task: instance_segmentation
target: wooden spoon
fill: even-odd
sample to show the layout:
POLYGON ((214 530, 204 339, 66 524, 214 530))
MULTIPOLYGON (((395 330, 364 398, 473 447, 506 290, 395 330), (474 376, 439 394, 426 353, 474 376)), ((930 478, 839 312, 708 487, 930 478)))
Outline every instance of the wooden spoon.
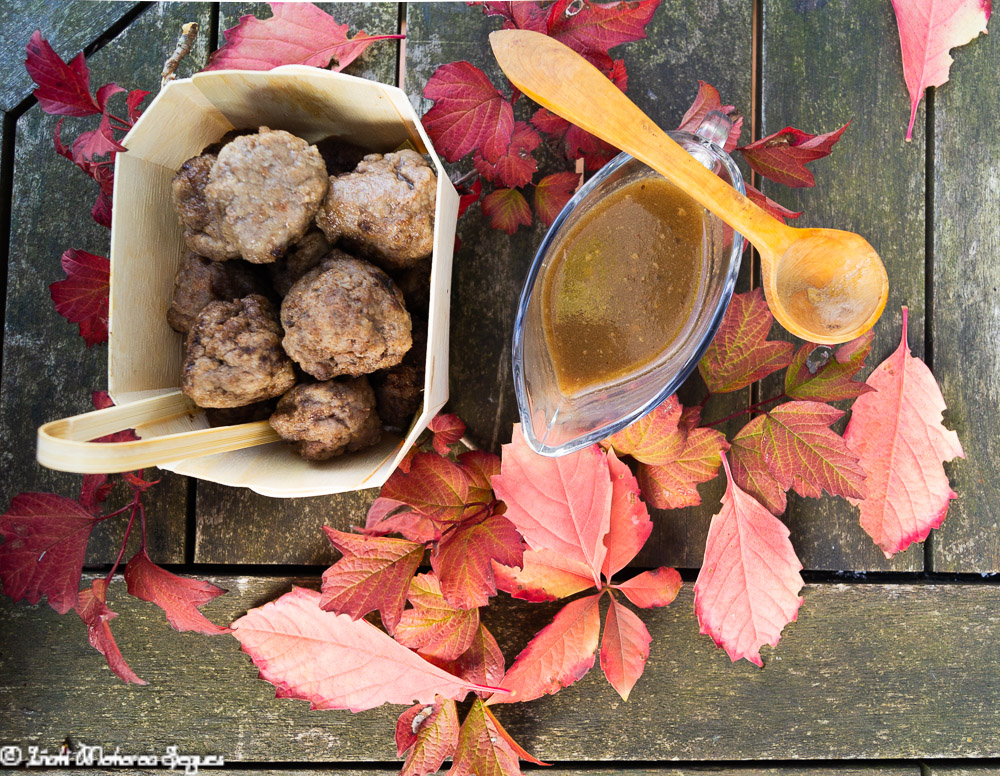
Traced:
POLYGON ((774 218, 707 169, 666 134, 597 69, 565 45, 541 33, 519 30, 491 32, 490 41, 500 67, 516 87, 542 106, 640 160, 677 185, 698 202, 750 240, 760 253, 764 292, 775 318, 793 334, 810 342, 832 344, 849 341, 870 329, 882 314, 888 295, 887 273, 877 253, 865 239, 851 232, 829 229, 789 227, 774 218))

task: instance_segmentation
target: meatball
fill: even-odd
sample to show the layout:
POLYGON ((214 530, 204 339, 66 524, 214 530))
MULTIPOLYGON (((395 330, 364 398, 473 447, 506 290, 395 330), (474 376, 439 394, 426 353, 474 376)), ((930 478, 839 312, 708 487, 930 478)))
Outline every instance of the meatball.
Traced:
POLYGON ((322 157, 329 175, 337 175, 354 170, 357 165, 369 152, 361 147, 332 136, 316 142, 316 146, 322 157))
POLYGON ((324 262, 304 275, 290 290, 281 307, 281 321, 286 333, 282 344, 286 352, 305 371, 318 380, 326 380, 341 375, 357 376, 393 366, 401 361, 411 346, 411 318, 405 307, 402 294, 385 273, 367 262, 345 256, 324 262))
POLYGON ((217 301, 209 303, 198 316, 188 335, 187 348, 182 374, 182 389, 198 406, 220 408, 242 406, 281 395, 295 384, 293 364, 281 348, 282 331, 272 304, 262 295, 251 295, 232 302, 217 301))
POLYGON ((283 256, 289 246, 304 236, 327 191, 328 179, 323 161, 315 147, 287 132, 262 127, 258 134, 238 137, 223 147, 211 172, 204 196, 215 210, 224 238, 237 247, 242 257, 254 264, 270 263, 283 256))
POLYGON ((297 280, 310 270, 317 266, 326 257, 331 253, 331 247, 321 231, 313 229, 291 248, 284 258, 268 265, 268 271, 275 291, 282 297, 286 295, 297 280))
POLYGON ((217 157, 207 153, 189 159, 184 162, 172 181, 172 194, 174 207, 180 224, 183 228, 185 242, 191 251, 217 261, 239 258, 240 254, 238 248, 223 236, 222 229, 215 212, 206 199, 205 190, 217 157))
POLYGON ((392 278, 403 294, 406 306, 411 315, 427 316, 429 309, 430 281, 431 269, 430 262, 423 261, 414 266, 392 274, 392 278))
POLYGON ((376 444, 381 438, 381 422, 375 410, 375 398, 367 378, 358 378, 297 385, 283 396, 270 420, 271 427, 284 439, 293 443, 300 455, 307 460, 325 460, 348 451, 354 451, 376 444))
POLYGON ((346 246, 371 259, 386 269, 402 269, 413 265, 432 254, 436 187, 436 176, 421 155, 409 150, 403 150, 395 153, 366 155, 353 172, 330 178, 330 188, 316 218, 317 223, 332 243, 342 239, 346 246))
POLYGON ((250 134, 255 134, 258 129, 234 129, 227 132, 217 141, 209 145, 202 149, 202 154, 213 154, 217 155, 223 147, 236 138, 250 134))
POLYGON ((414 320, 412 337, 413 344, 401 363, 387 370, 383 370, 372 374, 370 378, 376 399, 376 408, 385 425, 394 429, 405 431, 422 405, 424 393, 425 371, 427 336, 426 324, 419 320, 414 320))
POLYGON ((167 312, 167 321, 172 328, 181 333, 187 333, 202 309, 212 301, 230 301, 262 291, 262 284, 251 266, 241 261, 216 262, 191 252, 183 261, 175 279, 173 301, 167 312))

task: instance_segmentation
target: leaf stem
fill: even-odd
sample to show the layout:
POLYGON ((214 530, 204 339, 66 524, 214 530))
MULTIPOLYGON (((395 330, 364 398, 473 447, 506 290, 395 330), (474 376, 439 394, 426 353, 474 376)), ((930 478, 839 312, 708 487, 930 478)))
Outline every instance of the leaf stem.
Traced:
POLYGON ((456 180, 451 183, 457 188, 478 176, 479 174, 478 170, 472 169, 460 177, 456 180))
POLYGON ((133 508, 128 525, 127 525, 120 549, 115 561, 110 571, 104 580, 109 584, 115 573, 122 559, 125 552, 130 534, 136 515, 142 508, 137 498, 132 504, 133 508))
POLYGON ((710 428, 746 414, 752 413, 764 405, 789 398, 784 392, 779 395, 752 404, 745 408, 719 419, 702 425, 703 427, 710 428))

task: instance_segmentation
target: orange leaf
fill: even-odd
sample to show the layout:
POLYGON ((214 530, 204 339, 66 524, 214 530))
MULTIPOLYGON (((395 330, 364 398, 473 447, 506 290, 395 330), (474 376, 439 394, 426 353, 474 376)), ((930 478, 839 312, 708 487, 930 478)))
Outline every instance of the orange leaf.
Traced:
POLYGON ((642 673, 649 655, 649 646, 652 640, 648 630, 639 617, 612 596, 606 619, 603 637, 601 642, 600 657, 601 666, 609 682, 626 702, 632 689, 642 673))

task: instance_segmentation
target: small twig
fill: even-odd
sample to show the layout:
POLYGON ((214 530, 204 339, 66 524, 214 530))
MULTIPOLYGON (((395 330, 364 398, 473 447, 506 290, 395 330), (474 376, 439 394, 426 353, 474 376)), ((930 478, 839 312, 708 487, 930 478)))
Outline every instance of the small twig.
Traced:
POLYGON ((782 394, 757 402, 745 408, 719 419, 709 423, 704 424, 704 427, 710 428, 745 414, 751 413, 757 410, 763 405, 789 398, 784 392, 782 394))
POLYGON ((161 89, 167 82, 176 79, 176 72, 181 62, 190 52, 198 33, 199 26, 195 21, 184 24, 175 49, 173 53, 165 63, 161 75, 161 89))
POLYGON ((472 169, 454 181, 452 181, 453 186, 457 189, 470 180, 474 178, 479 175, 478 169, 472 169))
POLYGON ((479 448, 467 435, 463 435, 458 441, 471 451, 478 450, 479 448))

